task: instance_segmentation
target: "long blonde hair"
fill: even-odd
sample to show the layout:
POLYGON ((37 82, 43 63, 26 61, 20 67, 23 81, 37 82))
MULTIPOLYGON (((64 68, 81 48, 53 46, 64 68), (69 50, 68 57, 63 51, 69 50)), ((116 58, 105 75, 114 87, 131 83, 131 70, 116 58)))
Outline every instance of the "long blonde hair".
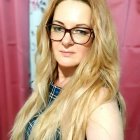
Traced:
POLYGON ((37 37, 36 69, 35 86, 34 90, 32 94, 20 111, 17 116, 12 132, 11 139, 14 140, 20 140, 24 138, 25 127, 28 122, 39 109, 46 107, 47 109, 43 112, 37 120, 36 124, 33 128, 31 134, 30 139, 41 140, 43 139, 52 140, 58 127, 60 128, 63 140, 84 140, 86 131, 87 121, 91 113, 100 105, 106 102, 117 98, 121 107, 122 116, 123 118, 124 107, 124 103, 122 97, 118 91, 119 87, 119 73, 118 46, 116 37, 112 23, 112 20, 110 15, 106 4, 104 0, 77 0, 88 4, 91 8, 92 14, 91 23, 94 31, 95 37, 93 42, 89 53, 81 63, 80 63, 71 79, 66 85, 61 92, 61 93, 49 108, 47 108, 48 95, 49 95, 48 88, 50 81, 54 81, 57 76, 57 64, 52 53, 51 48, 51 43, 48 35, 45 29, 45 25, 52 22, 54 12, 56 7, 60 2, 65 0, 51 0, 50 3, 45 12, 41 23, 38 28, 37 37), (103 87, 108 88, 108 93, 103 101, 98 104, 97 102, 99 95, 99 90, 103 87))

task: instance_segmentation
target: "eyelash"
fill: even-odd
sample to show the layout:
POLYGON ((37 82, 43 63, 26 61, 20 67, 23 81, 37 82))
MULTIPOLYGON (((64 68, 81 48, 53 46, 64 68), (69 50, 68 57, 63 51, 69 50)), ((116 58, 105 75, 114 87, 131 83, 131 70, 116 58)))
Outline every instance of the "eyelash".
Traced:
MULTIPOLYGON (((84 35, 86 35, 89 34, 89 31, 86 31, 86 29, 81 27, 75 27, 75 30, 74 31, 75 31, 75 33, 78 32, 84 35), (77 28, 77 29, 76 28, 77 28)), ((53 25, 55 27, 53 28, 54 30, 57 29, 58 30, 58 29, 61 29, 63 32, 66 29, 60 25, 56 25, 57 24, 53 25)), ((73 29, 74 29, 74 28, 73 29)))

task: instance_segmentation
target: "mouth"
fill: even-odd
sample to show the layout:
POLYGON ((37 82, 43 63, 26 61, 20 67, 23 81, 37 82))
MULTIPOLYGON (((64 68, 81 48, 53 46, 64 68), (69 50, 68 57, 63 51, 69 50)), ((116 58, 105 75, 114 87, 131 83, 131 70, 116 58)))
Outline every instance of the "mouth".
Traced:
POLYGON ((74 54, 74 52, 66 51, 60 51, 60 52, 64 57, 68 57, 74 54))

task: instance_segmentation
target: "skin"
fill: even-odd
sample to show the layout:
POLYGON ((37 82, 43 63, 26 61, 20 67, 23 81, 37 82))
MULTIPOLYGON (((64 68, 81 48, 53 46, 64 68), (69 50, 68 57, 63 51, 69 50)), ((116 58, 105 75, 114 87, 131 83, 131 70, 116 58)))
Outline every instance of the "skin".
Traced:
MULTIPOLYGON (((87 140, 123 140, 123 132, 122 121, 121 117, 116 100, 112 101, 104 104, 98 107, 90 116, 87 124, 86 135, 87 140)), ((57 41, 52 41, 52 50, 54 54, 56 60, 58 64, 58 78, 55 82, 55 85, 62 87, 67 83, 73 74, 79 64, 86 55, 88 55, 93 40, 91 39, 88 43, 83 45, 75 44, 72 40, 69 33, 66 33, 66 34, 62 41, 56 42, 57 41)), ((81 23, 80 27, 87 27, 91 28, 90 20, 91 18, 91 10, 89 6, 83 2, 67 0, 60 3, 56 8, 53 19, 53 23, 63 26, 69 29, 80 25, 81 23)), ((108 95, 108 91, 106 88, 102 88, 99 92, 100 97, 97 102, 101 102, 106 96, 107 93, 108 95)), ((91 104, 91 106, 94 102, 94 98, 91 104)))
MULTIPOLYGON (((88 53, 90 49, 92 41, 92 39, 90 39, 87 43, 83 45, 75 44, 72 40, 69 33, 66 33, 62 41, 52 41, 52 50, 54 54, 56 60, 58 64, 58 78, 55 83, 58 86, 62 87, 67 83, 69 79, 73 74, 76 68, 85 56, 89 54, 88 53)), ((64 1, 59 4, 56 8, 53 19, 53 23, 60 25, 68 29, 70 29, 77 26, 80 27, 84 27, 91 28, 90 22, 91 16, 91 11, 90 7, 86 4, 81 2, 75 1, 71 1, 67 0, 69 1, 64 1)))
MULTIPOLYGON (((87 140, 124 140, 123 124, 121 114, 119 110, 117 101, 116 100, 112 100, 112 101, 105 103, 98 107, 91 115, 88 121, 87 125, 86 134, 87 140)), ((99 92, 99 100, 98 98, 97 103, 100 102, 98 103, 102 102, 102 101, 108 93, 108 89, 106 88, 101 88, 99 92)), ((91 107, 94 102, 94 100, 91 104, 91 107)))

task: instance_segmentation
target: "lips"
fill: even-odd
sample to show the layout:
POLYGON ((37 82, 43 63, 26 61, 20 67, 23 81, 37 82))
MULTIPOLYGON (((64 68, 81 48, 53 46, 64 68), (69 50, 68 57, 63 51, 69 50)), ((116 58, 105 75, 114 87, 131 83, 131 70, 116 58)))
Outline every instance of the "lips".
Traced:
POLYGON ((68 51, 60 51, 60 52, 63 56, 68 57, 74 54, 74 52, 68 51))

